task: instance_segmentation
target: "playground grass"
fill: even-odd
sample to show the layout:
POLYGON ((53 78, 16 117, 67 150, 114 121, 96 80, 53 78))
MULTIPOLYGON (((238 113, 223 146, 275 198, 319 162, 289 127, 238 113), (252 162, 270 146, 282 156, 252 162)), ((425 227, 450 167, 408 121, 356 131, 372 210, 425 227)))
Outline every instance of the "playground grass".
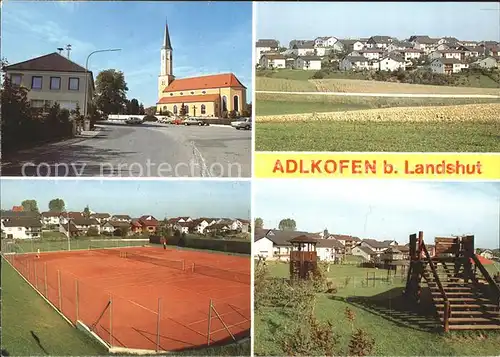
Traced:
MULTIPOLYGON (((421 356, 451 356, 460 355, 489 356, 498 355, 498 347, 500 343, 500 332, 455 332, 445 335, 438 331, 420 327, 420 323, 434 324, 432 318, 413 316, 401 309, 402 300, 401 295, 404 283, 399 272, 391 283, 384 281, 387 275, 386 271, 382 270, 352 266, 332 265, 328 275, 336 284, 338 288, 337 294, 318 294, 315 309, 317 317, 321 320, 329 320, 332 324, 339 341, 338 346, 343 350, 341 354, 346 356, 348 342, 351 332, 351 326, 344 316, 347 307, 355 313, 354 328, 363 328, 375 341, 374 355, 421 356), (369 300, 373 303, 376 299, 379 308, 372 308, 358 301, 369 300), (374 272, 376 280, 371 280, 374 272), (370 280, 366 281, 367 271, 370 280)), ((298 322, 292 320, 278 308, 269 307, 255 313, 254 351, 256 355, 285 355, 275 337, 283 330, 288 330, 298 322)), ((283 263, 270 263, 269 269, 273 276, 288 277, 288 265, 283 263)))
MULTIPOLYGON (((61 356, 99 356, 108 355, 107 350, 102 346, 69 324, 29 286, 11 266, 2 259, 2 355, 19 356, 38 356, 42 355, 61 356)), ((250 355, 250 341, 247 340, 238 344, 199 349, 176 353, 172 355, 203 356, 239 356, 250 355)))

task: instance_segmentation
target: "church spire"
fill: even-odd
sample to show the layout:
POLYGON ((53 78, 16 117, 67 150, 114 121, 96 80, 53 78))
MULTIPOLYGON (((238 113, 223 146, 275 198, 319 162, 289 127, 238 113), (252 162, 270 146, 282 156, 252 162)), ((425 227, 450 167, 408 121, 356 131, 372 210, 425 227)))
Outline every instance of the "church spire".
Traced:
POLYGON ((172 50, 172 48, 169 33, 167 19, 166 19, 164 36, 163 47, 161 48, 165 49, 172 50))

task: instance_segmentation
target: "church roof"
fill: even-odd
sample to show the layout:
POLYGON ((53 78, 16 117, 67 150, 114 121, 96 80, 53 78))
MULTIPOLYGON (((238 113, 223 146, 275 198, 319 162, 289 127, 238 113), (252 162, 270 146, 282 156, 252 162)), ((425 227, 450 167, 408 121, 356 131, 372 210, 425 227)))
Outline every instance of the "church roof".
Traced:
POLYGON ((179 79, 175 79, 168 87, 164 89, 164 93, 180 91, 187 90, 198 90, 203 89, 224 88, 231 87, 236 88, 246 88, 236 77, 233 73, 226 73, 222 74, 203 76, 179 79))
POLYGON ((157 104, 183 103, 204 102, 214 102, 220 98, 219 94, 208 94, 204 95, 195 95, 179 96, 165 97, 161 98, 159 102, 157 104))
POLYGON ((168 25, 166 22, 165 27, 164 38, 163 47, 165 49, 173 50, 172 49, 169 33, 168 25))

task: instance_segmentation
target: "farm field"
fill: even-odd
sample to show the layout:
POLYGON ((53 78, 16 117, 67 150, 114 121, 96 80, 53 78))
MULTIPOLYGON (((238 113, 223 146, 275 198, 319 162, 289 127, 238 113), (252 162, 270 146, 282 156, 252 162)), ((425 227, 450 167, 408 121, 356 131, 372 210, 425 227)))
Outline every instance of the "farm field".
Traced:
POLYGON ((256 134, 256 151, 390 151, 413 152, 500 152, 500 104, 469 105, 395 108, 344 111, 340 112, 277 115, 257 117, 256 134))
MULTIPOLYGON (((316 71, 291 69, 282 69, 278 70, 260 70, 256 73, 257 78, 271 78, 295 80, 309 80, 314 79, 316 71)), ((499 88, 499 83, 486 75, 477 73, 462 73, 460 74, 454 74, 454 77, 458 79, 456 86, 464 87, 499 88)), ((346 71, 331 70, 329 71, 320 71, 323 77, 322 79, 337 79, 360 80, 369 80, 367 73, 346 71)), ((497 70, 496 77, 497 79, 499 74, 497 70)), ((377 81, 377 82, 388 83, 390 82, 377 81)), ((375 82, 375 79, 370 80, 375 82)))
POLYGON ((487 95, 500 95, 500 88, 490 88, 468 87, 428 85, 375 81, 351 79, 325 79, 293 80, 278 78, 256 77, 256 91, 281 91, 285 92, 289 91, 306 92, 338 92, 369 93, 385 93, 430 94, 465 94, 476 95, 480 94, 487 95))
MULTIPOLYGON (((500 332, 455 332, 445 335, 439 332, 433 316, 423 316, 409 310, 401 295, 405 279, 399 272, 392 280, 386 281, 386 271, 352 266, 332 265, 327 275, 337 288, 337 293, 326 293, 316 294, 316 302, 314 306, 314 314, 320 322, 330 321, 337 341, 335 353, 339 355, 346 355, 348 342, 353 329, 362 328, 374 341, 373 355, 381 356, 385 355, 402 356, 437 356, 472 355, 478 356, 497 355, 500 342, 500 332), (347 308, 353 313, 353 324, 345 317, 347 308), (367 271, 370 279, 366 281, 367 271), (375 279, 371 278, 375 272, 375 279)), ((254 351, 256 355, 287 355, 282 342, 285 335, 304 322, 292 318, 286 307, 277 307, 263 306, 255 312, 255 344, 254 351)), ((284 263, 268 263, 269 274, 274 277, 288 277, 288 265, 284 263)), ((307 343, 306 339, 299 342, 307 343)))

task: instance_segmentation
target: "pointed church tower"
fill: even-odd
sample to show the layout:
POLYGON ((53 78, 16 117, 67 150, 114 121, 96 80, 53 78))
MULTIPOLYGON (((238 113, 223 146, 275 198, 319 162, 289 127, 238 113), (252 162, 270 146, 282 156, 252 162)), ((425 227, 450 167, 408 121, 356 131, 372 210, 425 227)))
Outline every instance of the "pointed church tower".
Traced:
POLYGON ((161 64, 160 73, 158 81, 158 99, 160 100, 163 96, 163 90, 174 80, 173 71, 173 61, 172 54, 173 50, 172 48, 169 33, 168 24, 166 21, 165 28, 163 46, 162 45, 160 56, 161 54, 161 64))

